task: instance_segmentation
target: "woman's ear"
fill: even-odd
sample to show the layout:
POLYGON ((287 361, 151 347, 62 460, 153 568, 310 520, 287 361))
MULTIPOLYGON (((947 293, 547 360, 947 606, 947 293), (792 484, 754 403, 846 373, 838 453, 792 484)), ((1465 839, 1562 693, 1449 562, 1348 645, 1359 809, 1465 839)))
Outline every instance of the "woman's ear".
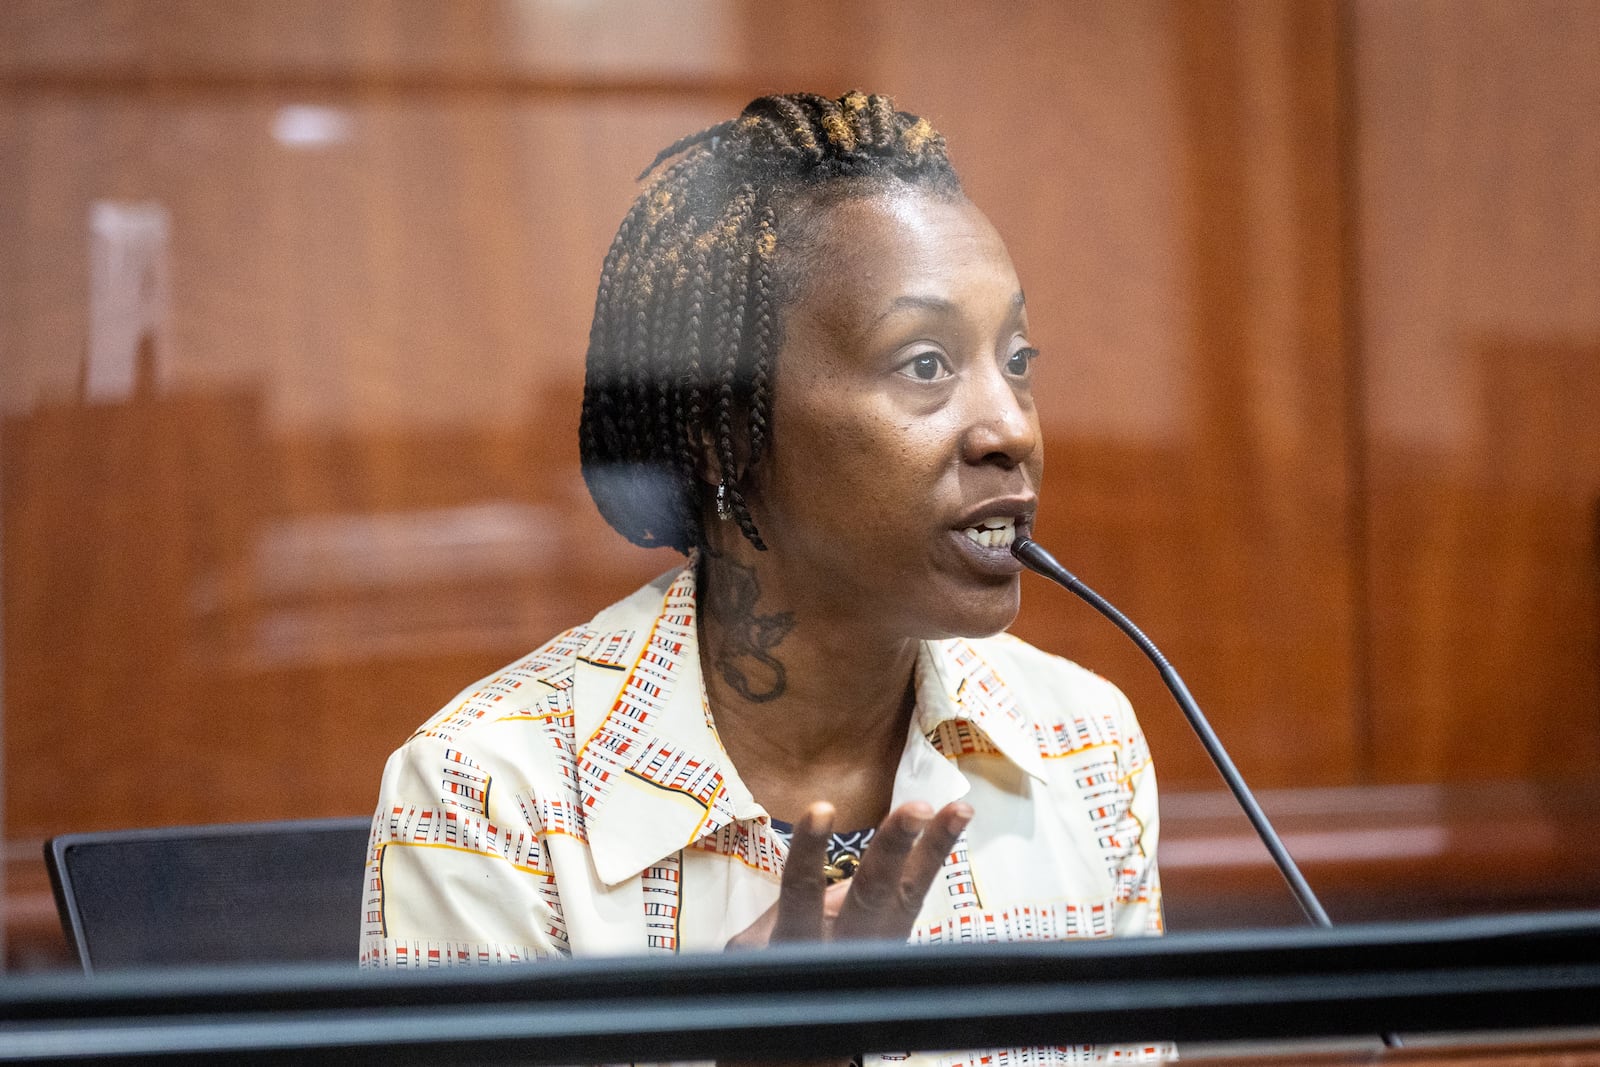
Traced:
POLYGON ((714 487, 720 484, 723 477, 722 466, 716 455, 716 448, 710 428, 702 426, 698 432, 699 442, 695 472, 700 481, 706 485, 714 487))
POLYGON ((734 431, 732 435, 733 469, 725 472, 723 464, 719 456, 713 429, 709 426, 702 426, 698 431, 699 446, 697 450, 696 475, 705 484, 714 487, 720 485, 725 478, 742 482, 750 467, 749 443, 743 431, 743 412, 736 409, 733 422, 734 431))

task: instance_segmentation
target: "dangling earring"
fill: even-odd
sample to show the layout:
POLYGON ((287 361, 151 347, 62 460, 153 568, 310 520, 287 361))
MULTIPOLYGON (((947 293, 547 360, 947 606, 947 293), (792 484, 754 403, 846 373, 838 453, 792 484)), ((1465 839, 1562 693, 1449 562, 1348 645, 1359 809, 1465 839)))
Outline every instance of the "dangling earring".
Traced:
POLYGON ((727 498, 727 483, 725 478, 719 481, 715 499, 717 514, 720 520, 727 521, 733 518, 732 508, 727 498))

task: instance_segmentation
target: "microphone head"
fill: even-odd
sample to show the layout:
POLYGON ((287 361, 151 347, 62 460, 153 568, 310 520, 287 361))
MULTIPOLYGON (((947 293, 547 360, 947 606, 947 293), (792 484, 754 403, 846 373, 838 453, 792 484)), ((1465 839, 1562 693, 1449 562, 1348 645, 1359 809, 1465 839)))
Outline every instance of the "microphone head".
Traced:
POLYGON ((1019 537, 1012 543, 1011 552, 1027 569, 1051 581, 1070 587, 1075 578, 1040 544, 1028 537, 1019 537))
POLYGON ((1041 560, 1041 554, 1046 560, 1050 559, 1049 555, 1034 541, 1030 537, 1020 536, 1015 539, 1011 547, 1011 552, 1014 557, 1024 564, 1027 568, 1036 572, 1040 572, 1041 560))

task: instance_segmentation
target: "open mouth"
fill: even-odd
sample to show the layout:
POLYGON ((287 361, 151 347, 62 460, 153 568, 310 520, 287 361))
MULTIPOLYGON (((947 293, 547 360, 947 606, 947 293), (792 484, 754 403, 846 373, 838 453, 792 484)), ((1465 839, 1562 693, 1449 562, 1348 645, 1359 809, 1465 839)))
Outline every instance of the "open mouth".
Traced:
POLYGON ((1015 519, 1011 517, 986 518, 974 526, 966 527, 963 532, 969 540, 982 547, 989 548, 1009 549, 1015 541, 1016 531, 1015 519))

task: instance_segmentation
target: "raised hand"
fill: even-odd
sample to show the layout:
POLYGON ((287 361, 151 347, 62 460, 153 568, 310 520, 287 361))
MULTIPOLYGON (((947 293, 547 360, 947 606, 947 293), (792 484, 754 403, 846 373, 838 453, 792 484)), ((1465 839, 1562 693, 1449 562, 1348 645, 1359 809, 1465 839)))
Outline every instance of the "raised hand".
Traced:
POLYGON ((761 947, 777 941, 872 939, 904 941, 909 935, 926 893, 943 863, 974 814, 970 805, 957 800, 935 813, 928 803, 916 800, 893 810, 880 824, 858 870, 851 879, 828 887, 823 871, 835 810, 822 801, 812 805, 795 825, 777 903, 727 945, 731 948, 761 947))

